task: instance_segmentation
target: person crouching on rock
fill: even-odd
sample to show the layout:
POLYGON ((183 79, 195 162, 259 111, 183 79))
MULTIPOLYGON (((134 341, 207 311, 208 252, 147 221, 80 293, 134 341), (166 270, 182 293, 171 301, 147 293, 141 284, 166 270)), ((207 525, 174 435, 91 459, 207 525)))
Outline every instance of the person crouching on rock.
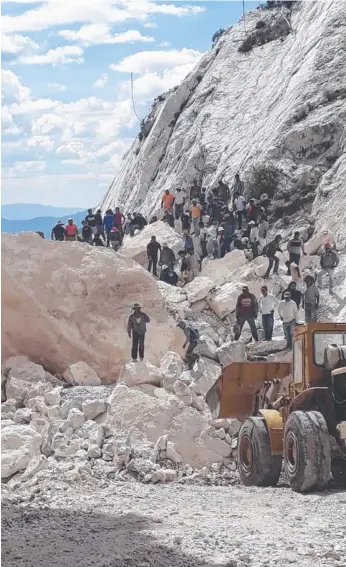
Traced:
POLYGON ((141 307, 137 302, 133 306, 133 313, 129 316, 127 328, 127 331, 130 338, 132 337, 132 347, 131 354, 133 362, 137 362, 138 354, 141 362, 144 358, 144 343, 146 330, 146 324, 150 322, 148 315, 141 311, 141 307))
POLYGON ((185 360, 187 363, 190 370, 193 368, 194 362, 198 359, 198 355, 193 353, 198 344, 199 338, 199 334, 198 330, 187 324, 183 321, 179 321, 177 325, 179 327, 184 331, 186 338, 183 348, 186 348, 187 344, 188 347, 185 353, 185 360))

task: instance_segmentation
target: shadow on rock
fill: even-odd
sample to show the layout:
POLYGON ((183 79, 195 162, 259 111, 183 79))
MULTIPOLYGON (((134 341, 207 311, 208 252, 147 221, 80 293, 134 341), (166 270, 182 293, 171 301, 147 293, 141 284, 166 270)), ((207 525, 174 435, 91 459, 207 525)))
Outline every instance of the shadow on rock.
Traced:
MULTIPOLYGON (((127 567, 213 567, 214 564, 183 553, 176 544, 171 548, 159 543, 160 534, 150 532, 160 530, 161 521, 135 514, 109 515, 79 510, 53 509, 38 510, 32 507, 24 509, 14 506, 4 506, 2 510, 2 563, 8 567, 127 567)), ((161 537, 166 538, 164 529, 161 537)))

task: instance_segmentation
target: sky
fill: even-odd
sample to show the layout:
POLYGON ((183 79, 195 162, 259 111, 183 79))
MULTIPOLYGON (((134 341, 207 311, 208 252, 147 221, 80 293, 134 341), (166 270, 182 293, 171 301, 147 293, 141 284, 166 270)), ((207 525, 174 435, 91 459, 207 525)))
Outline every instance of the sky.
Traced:
MULTIPOLYGON (((243 12, 243 3, 239 1, 81 0, 48 0, 37 2, 26 0, 3 0, 1 41, 2 47, 2 203, 37 203, 56 206, 87 207, 97 205, 107 191, 126 152, 139 130, 139 122, 133 110, 129 77, 133 74, 135 108, 140 118, 145 118, 153 98, 179 84, 211 46, 213 33, 238 21, 243 12)), ((245 10, 254 9, 259 2, 246 2, 245 10)))

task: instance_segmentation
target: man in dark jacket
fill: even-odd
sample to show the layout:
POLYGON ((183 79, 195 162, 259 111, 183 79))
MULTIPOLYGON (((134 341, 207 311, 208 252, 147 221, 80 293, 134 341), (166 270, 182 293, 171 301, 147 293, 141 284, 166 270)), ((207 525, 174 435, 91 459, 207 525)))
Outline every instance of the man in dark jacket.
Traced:
POLYGON ((161 247, 160 243, 158 243, 155 236, 151 236, 151 240, 147 246, 148 266, 148 271, 150 272, 152 267, 153 271, 153 275, 157 278, 157 268, 158 254, 159 250, 161 253, 161 247))
POLYGON ((251 330, 252 335, 255 341, 258 341, 258 335, 255 320, 258 314, 258 304, 257 300, 255 296, 249 292, 248 286, 242 286, 242 293, 239 295, 236 306, 236 311, 237 325, 238 327, 235 339, 238 340, 241 334, 242 328, 247 321, 251 330))
POLYGON ((198 330, 191 325, 187 325, 184 321, 179 321, 177 325, 179 327, 183 330, 186 337, 186 340, 183 346, 184 349, 188 345, 185 355, 186 360, 189 369, 192 369, 195 361, 198 359, 198 355, 193 354, 193 350, 194 351, 198 344, 199 338, 199 334, 198 330))
POLYGON ((96 219, 96 215, 94 214, 93 213, 92 209, 88 209, 88 214, 85 218, 87 225, 91 227, 93 234, 96 234, 97 230, 96 219))
POLYGON ((93 235, 91 227, 87 224, 85 220, 83 221, 82 222, 82 238, 83 242, 90 244, 92 244, 92 237, 93 235))
POLYGON ((219 198, 225 203, 227 203, 229 201, 230 197, 230 191, 228 185, 221 180, 218 183, 218 188, 217 186, 218 194, 219 198))
POLYGON ((168 242, 167 244, 166 242, 162 244, 162 247, 160 257, 160 266, 167 265, 169 269, 173 269, 175 264, 176 260, 174 253, 172 249, 168 247, 168 242))
POLYGON ((281 235, 277 235, 274 240, 270 242, 265 246, 264 253, 268 258, 269 262, 268 268, 264 278, 269 278, 271 269, 274 264, 273 274, 278 275, 279 259, 276 255, 277 251, 283 252, 280 247, 281 235))
POLYGON ((65 229, 63 225, 62 221, 58 221, 56 225, 53 227, 51 235, 51 239, 54 240, 54 239, 57 241, 64 241, 65 237, 65 229))
POLYGON ((284 291, 282 294, 282 298, 280 299, 284 300, 285 296, 285 293, 288 292, 290 293, 291 300, 295 301, 299 310, 302 299, 302 293, 298 290, 297 289, 297 285, 295 281, 292 281, 284 291))
POLYGON ((162 281, 171 285, 176 286, 178 281, 178 276, 174 270, 170 270, 168 266, 164 265, 163 265, 161 269, 160 277, 160 281, 162 281))
POLYGON ((139 354, 140 361, 142 361, 144 357, 144 343, 146 330, 146 324, 150 322, 150 318, 145 313, 141 311, 141 307, 137 302, 133 306, 133 313, 129 316, 127 330, 130 339, 132 335, 132 348, 131 352, 132 360, 136 363, 139 354))
POLYGON ((329 292, 332 293, 333 291, 333 285, 334 269, 339 265, 340 259, 336 251, 332 249, 331 243, 327 242, 324 246, 325 249, 321 256, 320 262, 321 270, 318 275, 318 285, 321 289, 322 285, 322 279, 324 274, 328 273, 329 283, 329 292))

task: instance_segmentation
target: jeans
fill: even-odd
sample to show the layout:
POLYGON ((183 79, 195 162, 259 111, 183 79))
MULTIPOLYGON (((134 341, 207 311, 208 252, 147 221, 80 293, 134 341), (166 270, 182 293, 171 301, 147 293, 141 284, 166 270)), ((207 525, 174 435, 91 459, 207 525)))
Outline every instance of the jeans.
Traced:
POLYGON ((271 340, 272 338, 274 322, 274 317, 273 313, 268 313, 270 314, 262 314, 262 324, 264 331, 266 340, 271 340))
POLYGON ((323 275, 327 273, 329 278, 328 284, 329 286, 329 290, 332 290, 333 288, 333 284, 334 268, 322 268, 317 277, 319 287, 322 288, 322 281, 323 275))
POLYGON ((148 257, 148 271, 151 272, 151 267, 153 270, 153 275, 156 276, 157 276, 157 263, 158 259, 157 256, 153 256, 155 257, 148 257))
POLYGON ((251 330, 252 335, 255 341, 258 341, 258 335, 254 317, 246 316, 239 316, 237 321, 238 325, 238 329, 239 335, 236 339, 237 341, 240 336, 243 327, 246 321, 249 325, 251 330))
POLYGON ((202 254, 201 258, 202 260, 208 256, 207 249, 207 245, 205 241, 203 241, 199 244, 201 244, 201 248, 202 254))
POLYGON ((293 330, 296 326, 296 322, 297 321, 293 320, 289 322, 283 322, 283 329, 285 337, 287 341, 287 348, 291 350, 292 348, 292 332, 293 330))
POLYGON ((138 350, 139 352, 139 358, 142 359, 144 358, 144 342, 145 334, 140 334, 133 331, 132 334, 132 348, 131 355, 133 360, 137 360, 138 354, 138 350))
POLYGON ((200 219, 199 217, 197 218, 193 218, 192 221, 192 225, 193 231, 195 234, 195 236, 199 236, 200 232, 199 221, 200 223, 200 219))
POLYGON ((176 220, 180 219, 180 218, 183 213, 183 203, 179 204, 175 204, 175 218, 176 220))
POLYGON ((305 306, 305 318, 307 323, 317 321, 317 308, 315 304, 306 303, 305 306))
POLYGON ((191 342, 188 347, 185 355, 188 365, 189 369, 192 369, 194 363, 196 359, 196 355, 193 355, 193 352, 197 346, 198 343, 196 342, 191 342))
POLYGON ((289 258, 289 263, 288 268, 287 275, 291 275, 290 265, 291 263, 295 263, 298 267, 299 270, 300 256, 300 254, 290 253, 289 258))
POLYGON ((241 230, 242 228, 242 222, 243 216, 245 220, 246 218, 246 214, 245 210, 241 211, 237 211, 238 225, 238 230, 241 230))
POLYGON ((274 266, 273 274, 278 274, 279 260, 276 256, 273 257, 268 257, 269 263, 269 264, 265 277, 268 277, 270 274, 271 268, 274 266))
POLYGON ((111 245, 110 244, 110 240, 111 228, 106 227, 105 229, 106 237, 107 246, 111 245))

